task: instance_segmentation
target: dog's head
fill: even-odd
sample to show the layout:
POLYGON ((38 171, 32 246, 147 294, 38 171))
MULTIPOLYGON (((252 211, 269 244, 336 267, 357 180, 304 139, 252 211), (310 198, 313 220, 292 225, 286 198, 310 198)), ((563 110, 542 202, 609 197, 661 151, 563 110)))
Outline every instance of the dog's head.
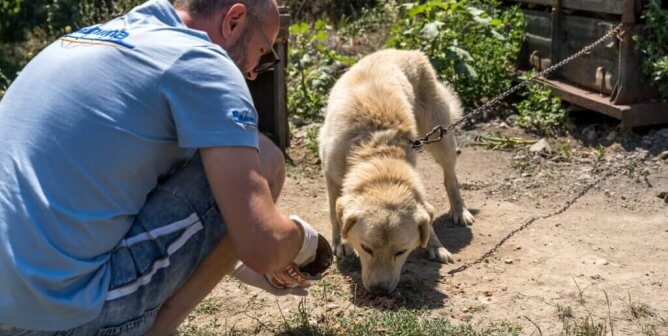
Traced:
POLYGON ((367 291, 377 295, 388 295, 393 293, 399 281, 402 267, 411 251, 419 247, 426 247, 429 240, 434 211, 433 207, 428 203, 414 197, 407 197, 400 195, 393 199, 376 195, 372 193, 364 193, 356 195, 345 195, 339 198, 336 203, 337 216, 341 231, 342 240, 354 249, 361 262, 363 284, 367 291))

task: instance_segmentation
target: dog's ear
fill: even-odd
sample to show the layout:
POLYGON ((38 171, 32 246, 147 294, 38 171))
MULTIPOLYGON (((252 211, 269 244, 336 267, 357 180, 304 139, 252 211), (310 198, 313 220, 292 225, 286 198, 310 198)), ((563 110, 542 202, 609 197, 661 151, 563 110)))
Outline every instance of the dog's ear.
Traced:
POLYGON ((434 207, 430 204, 428 202, 424 202, 424 212, 420 215, 418 215, 418 221, 417 219, 419 234, 420 232, 420 245, 422 248, 426 248, 428 244, 430 236, 431 230, 431 226, 434 219, 434 207))
POLYGON ((339 224, 341 237, 344 241, 347 237, 347 235, 351 228, 354 226, 358 219, 358 215, 357 211, 350 209, 352 201, 352 197, 345 195, 338 198, 336 202, 336 216, 339 224))

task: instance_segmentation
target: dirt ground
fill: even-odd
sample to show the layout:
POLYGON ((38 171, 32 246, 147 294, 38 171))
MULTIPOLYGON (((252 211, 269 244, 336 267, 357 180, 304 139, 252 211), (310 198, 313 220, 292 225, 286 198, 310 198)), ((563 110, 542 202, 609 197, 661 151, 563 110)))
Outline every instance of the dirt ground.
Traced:
MULTIPOLYGON (((447 212, 449 207, 440 169, 425 152, 419 155, 418 168, 428 192, 428 200, 437 208, 436 232, 445 247, 455 255, 456 264, 444 265, 426 260, 419 250, 414 252, 405 266, 396 295, 390 298, 374 298, 366 294, 361 284, 359 265, 351 259, 332 267, 325 278, 312 288, 304 306, 314 323, 327 323, 329 317, 347 314, 361 319, 368 310, 423 309, 430 316, 441 316, 458 323, 484 325, 505 321, 522 326, 524 334, 558 335, 572 321, 580 320, 603 324, 616 335, 668 335, 668 201, 664 193, 668 190, 668 129, 653 129, 641 134, 626 135, 612 127, 597 125, 571 125, 567 135, 550 138, 551 152, 533 153, 525 145, 503 150, 489 149, 491 135, 513 136, 537 140, 536 136, 499 120, 492 120, 457 134, 462 152, 458 159, 457 172, 465 202, 477 218, 472 227, 452 227, 447 212), (608 173, 612 175, 590 190, 561 214, 538 220, 511 236, 489 258, 452 275, 447 272, 475 261, 531 218, 550 214, 561 208, 579 192, 608 173)), ((205 324, 213 321, 227 329, 241 330, 249 334, 273 334, 276 328, 297 312, 300 299, 292 297, 276 298, 226 278, 205 301, 215 309, 191 316, 189 323, 205 324)), ((279 207, 286 214, 297 213, 330 238, 330 227, 324 178, 317 168, 303 168, 306 163, 317 163, 317 158, 307 151, 297 132, 291 156, 300 165, 290 169, 279 207)))

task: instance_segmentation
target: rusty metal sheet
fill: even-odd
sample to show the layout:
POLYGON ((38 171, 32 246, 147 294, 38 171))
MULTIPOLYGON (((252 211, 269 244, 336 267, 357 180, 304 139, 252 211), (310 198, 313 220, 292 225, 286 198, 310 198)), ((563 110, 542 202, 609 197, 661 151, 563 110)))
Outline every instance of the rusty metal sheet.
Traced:
MULTIPOLYGON (((562 7, 568 9, 589 11, 599 13, 623 15, 624 11, 624 0, 561 0, 562 7)), ((511 2, 518 2, 522 3, 546 6, 553 6, 553 0, 511 0, 511 2)))
POLYGON ((541 70, 575 53, 605 34, 622 21, 626 32, 620 39, 612 37, 590 53, 574 60, 545 81, 557 95, 574 104, 620 119, 623 127, 627 128, 668 122, 668 103, 650 103, 657 95, 656 90, 650 87, 641 71, 641 57, 632 37, 643 32, 642 25, 637 24, 638 11, 642 8, 640 0, 517 0, 516 3, 523 3, 521 7, 527 23, 527 38, 522 50, 518 64, 522 69, 531 68, 541 70), (589 10, 590 14, 568 9, 589 10))
MULTIPOLYGON (((609 42, 593 50, 590 54, 582 56, 567 65, 559 72, 560 76, 576 84, 607 94, 611 94, 615 83, 617 82, 620 57, 619 52, 619 45, 613 37, 609 42)), ((561 57, 575 53, 616 26, 615 22, 600 19, 565 15, 562 19, 561 46, 561 57)))
POLYGON ((541 70, 550 65, 551 39, 551 32, 552 28, 550 12, 529 10, 523 10, 526 24, 527 22, 526 44, 523 52, 520 56, 520 63, 522 68, 527 68, 532 67, 536 69, 541 70))

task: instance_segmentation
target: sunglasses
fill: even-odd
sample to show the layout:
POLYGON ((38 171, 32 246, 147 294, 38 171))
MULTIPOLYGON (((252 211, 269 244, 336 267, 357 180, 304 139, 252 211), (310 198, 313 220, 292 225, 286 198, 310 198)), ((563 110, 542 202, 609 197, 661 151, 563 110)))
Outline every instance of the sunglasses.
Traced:
POLYGON ((257 66, 252 70, 256 73, 261 73, 269 71, 274 69, 280 62, 280 58, 274 48, 272 43, 270 42, 268 38, 262 30, 256 19, 251 17, 255 27, 260 33, 265 42, 270 46, 271 53, 266 54, 261 56, 257 66))

